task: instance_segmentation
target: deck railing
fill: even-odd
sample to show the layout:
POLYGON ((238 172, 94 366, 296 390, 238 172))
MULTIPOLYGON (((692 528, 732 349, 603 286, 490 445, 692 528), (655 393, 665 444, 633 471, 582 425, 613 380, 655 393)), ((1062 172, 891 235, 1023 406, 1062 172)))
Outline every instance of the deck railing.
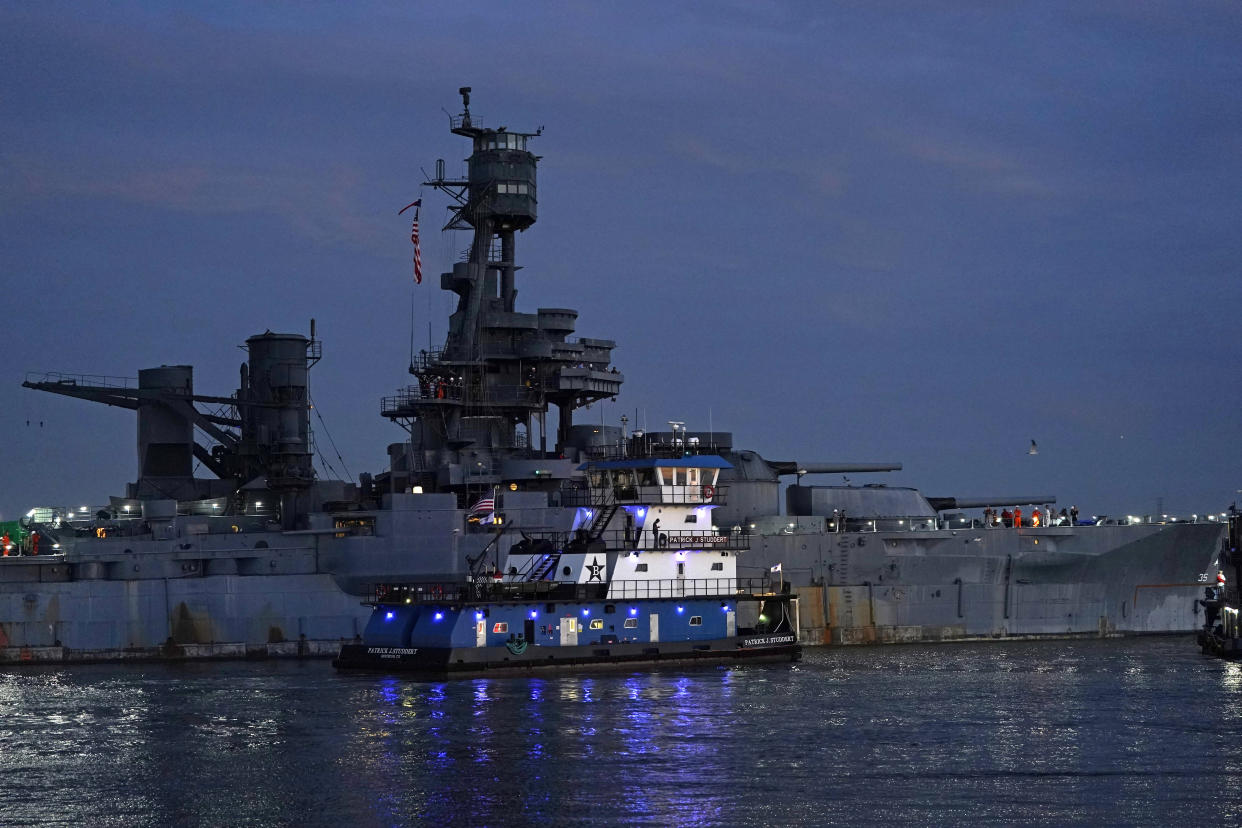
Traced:
POLYGON ((583 583, 550 581, 510 582, 481 578, 472 583, 454 582, 415 582, 376 584, 370 590, 372 604, 475 604, 501 601, 516 602, 551 602, 646 599, 691 597, 728 599, 749 598, 773 594, 778 587, 767 578, 747 578, 669 579, 583 583))

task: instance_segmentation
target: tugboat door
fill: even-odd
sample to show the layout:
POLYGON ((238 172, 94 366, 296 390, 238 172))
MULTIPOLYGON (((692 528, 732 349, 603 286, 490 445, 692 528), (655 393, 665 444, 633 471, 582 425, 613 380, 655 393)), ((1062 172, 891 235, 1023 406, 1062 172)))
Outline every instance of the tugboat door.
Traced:
POLYGON ((655 613, 651 613, 649 616, 650 624, 650 642, 654 643, 659 642, 659 615, 655 613))
POLYGON ((524 623, 524 637, 527 643, 529 644, 534 642, 535 634, 535 624, 534 620, 528 617, 524 623))
POLYGON ((577 626, 578 622, 576 617, 560 618, 560 646, 577 646, 577 626))

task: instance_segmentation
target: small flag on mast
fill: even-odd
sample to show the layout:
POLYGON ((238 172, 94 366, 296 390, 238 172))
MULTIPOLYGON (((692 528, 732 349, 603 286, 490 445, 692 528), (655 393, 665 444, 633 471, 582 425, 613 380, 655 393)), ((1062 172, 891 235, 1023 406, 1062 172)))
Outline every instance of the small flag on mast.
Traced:
POLYGON ((494 492, 476 502, 470 509, 467 516, 467 520, 471 522, 476 522, 480 524, 491 524, 496 521, 495 506, 495 494, 494 492))
POLYGON ((771 567, 770 571, 774 573, 782 572, 782 564, 778 562, 778 563, 771 567))
MULTIPOLYGON (((422 278, 422 270, 419 237, 419 207, 416 205, 412 226, 411 237, 414 248, 414 272, 416 284, 421 284, 422 278)), ((420 206, 421 200, 415 204, 420 206)))
POLYGON ((422 271, 420 247, 419 232, 419 212, 421 205, 421 198, 399 211, 399 215, 403 213, 411 207, 415 209, 411 232, 411 240, 414 247, 414 276, 417 284, 421 284, 422 278, 422 271))

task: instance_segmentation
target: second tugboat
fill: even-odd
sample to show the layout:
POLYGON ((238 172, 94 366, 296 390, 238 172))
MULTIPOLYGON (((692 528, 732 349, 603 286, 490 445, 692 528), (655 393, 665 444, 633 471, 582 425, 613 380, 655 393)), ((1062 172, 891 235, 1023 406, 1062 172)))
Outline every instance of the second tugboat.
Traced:
MULTIPOLYGON (((757 583, 739 583, 735 555, 749 547, 750 537, 737 532, 719 533, 712 528, 711 511, 722 503, 725 493, 717 478, 730 465, 717 455, 693 455, 693 446, 659 447, 640 435, 628 441, 624 458, 591 460, 582 465, 588 485, 576 493, 577 514, 569 533, 526 532, 505 556, 487 560, 487 552, 472 562, 472 578, 467 584, 410 583, 381 585, 370 603, 374 609, 360 643, 344 646, 335 664, 338 668, 406 672, 431 676, 534 671, 588 665, 642 665, 677 661, 794 660, 799 659, 797 604, 782 576, 776 589, 767 577, 757 583)), ((481 520, 502 525, 505 517, 484 501, 481 520)))

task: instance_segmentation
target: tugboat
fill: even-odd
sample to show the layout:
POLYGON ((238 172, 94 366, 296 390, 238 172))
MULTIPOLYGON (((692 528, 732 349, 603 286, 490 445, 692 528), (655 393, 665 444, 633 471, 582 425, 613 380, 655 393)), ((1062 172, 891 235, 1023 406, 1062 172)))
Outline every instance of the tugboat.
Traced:
POLYGON ((1220 570, 1217 575, 1215 586, 1204 587, 1205 597, 1195 602, 1204 608, 1204 622, 1197 635, 1197 641, 1203 653, 1226 659, 1242 659, 1242 625, 1239 621, 1239 613, 1242 608, 1242 591, 1239 586, 1242 573, 1242 515, 1234 506, 1229 511, 1227 535, 1220 554, 1220 570))
MULTIPOLYGON (((411 673, 429 676, 519 673, 602 665, 644 666, 672 662, 798 660, 798 603, 778 567, 765 578, 744 582, 737 578, 737 555, 750 547, 751 538, 743 531, 722 532, 713 525, 712 511, 723 504, 726 493, 718 478, 730 465, 718 455, 698 455, 687 445, 680 456, 665 456, 639 432, 625 443, 625 457, 590 460, 580 466, 586 484, 568 496, 577 512, 568 533, 526 531, 504 556, 488 551, 471 561, 471 577, 464 582, 383 584, 368 603, 373 609, 360 643, 345 645, 334 664, 338 669, 411 673)), ((499 540, 505 519, 485 500, 480 519, 496 525, 499 540)))

